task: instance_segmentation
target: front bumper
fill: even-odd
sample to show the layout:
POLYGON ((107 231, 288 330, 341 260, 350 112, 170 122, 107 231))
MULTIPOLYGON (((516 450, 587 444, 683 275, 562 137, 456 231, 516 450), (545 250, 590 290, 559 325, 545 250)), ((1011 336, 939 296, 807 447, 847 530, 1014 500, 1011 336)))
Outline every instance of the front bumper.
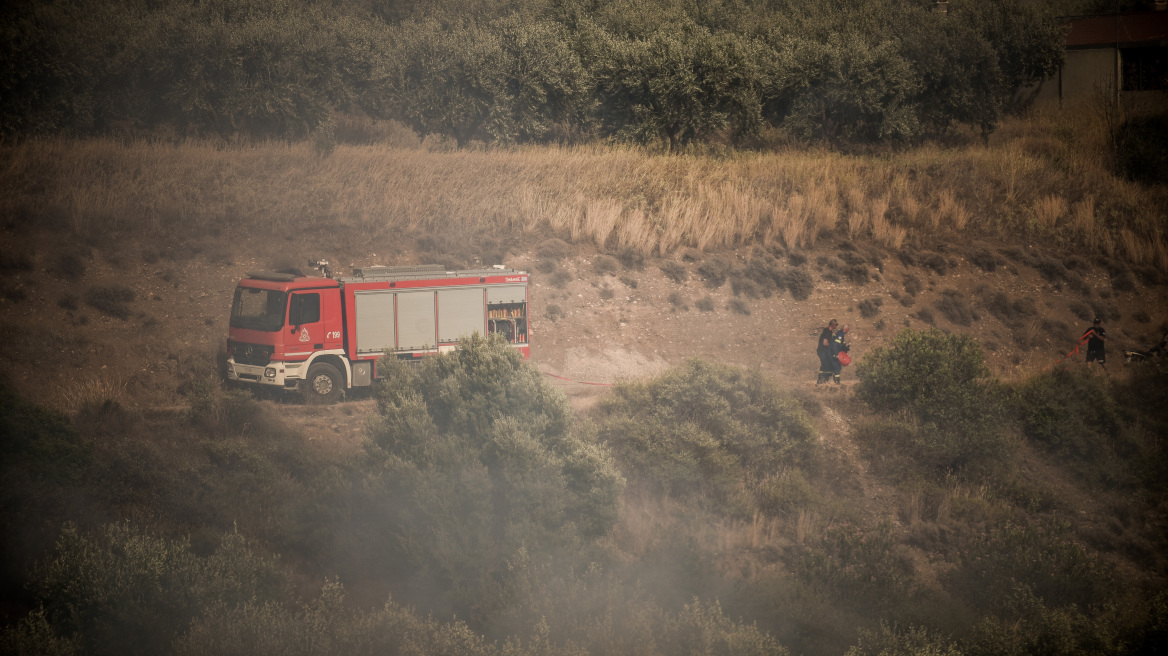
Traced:
POLYGON ((227 363, 227 376, 228 380, 274 387, 291 388, 296 387, 300 380, 302 363, 291 363, 274 361, 265 366, 247 365, 234 362, 234 358, 228 358, 227 363))

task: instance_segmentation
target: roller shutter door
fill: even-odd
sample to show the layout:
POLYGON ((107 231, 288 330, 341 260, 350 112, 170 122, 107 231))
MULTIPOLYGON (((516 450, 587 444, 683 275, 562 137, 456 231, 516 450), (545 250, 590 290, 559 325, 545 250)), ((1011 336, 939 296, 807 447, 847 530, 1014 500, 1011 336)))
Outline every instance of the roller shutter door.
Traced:
POLYGON ((374 291, 372 292, 354 292, 354 299, 356 322, 356 334, 357 350, 358 354, 380 353, 387 348, 391 350, 395 349, 394 296, 393 292, 374 291))
POLYGON ((426 347, 436 347, 434 291, 420 291, 418 292, 397 292, 398 330, 398 346, 400 350, 420 349, 426 347))
POLYGON ((508 286, 494 286, 488 287, 488 304, 517 303, 526 302, 526 286, 522 285, 510 285, 508 286))
POLYGON ((438 290, 438 334, 440 343, 452 342, 476 332, 482 334, 485 330, 485 317, 484 294, 482 288, 462 288, 438 290))

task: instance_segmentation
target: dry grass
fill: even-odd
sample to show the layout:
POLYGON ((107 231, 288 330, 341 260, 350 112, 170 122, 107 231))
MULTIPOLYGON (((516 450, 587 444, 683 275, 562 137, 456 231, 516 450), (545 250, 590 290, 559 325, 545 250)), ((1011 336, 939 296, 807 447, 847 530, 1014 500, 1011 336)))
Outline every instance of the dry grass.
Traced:
POLYGON ((128 387, 126 378, 114 373, 103 371, 91 377, 75 381, 70 384, 61 391, 60 404, 62 409, 69 412, 75 412, 87 407, 100 406, 108 401, 124 405, 129 401, 128 387))
POLYGON ((1067 129, 1069 118, 1040 116, 1024 124, 1007 123, 989 147, 945 148, 925 146, 888 156, 854 156, 824 151, 795 150, 717 158, 652 155, 628 147, 541 147, 465 151, 367 145, 339 145, 330 157, 320 157, 308 143, 265 143, 227 146, 209 142, 166 143, 47 139, 0 146, 0 215, 56 224, 84 237, 116 234, 261 236, 265 235, 344 234, 352 241, 440 233, 452 244, 470 244, 483 238, 554 233, 604 248, 667 256, 687 248, 709 251, 775 243, 794 249, 813 246, 821 236, 841 229, 857 239, 869 236, 890 248, 901 248, 928 233, 1012 238, 1033 228, 1019 217, 1031 217, 1062 240, 1145 264, 1168 265, 1162 232, 1168 189, 1139 187, 1114 178, 1083 158, 1065 159, 1086 148, 1067 129))
POLYGON ((1040 227, 1046 230, 1051 231, 1055 230, 1059 221, 1067 213, 1067 203, 1065 199, 1057 195, 1049 195, 1039 199, 1034 206, 1034 211, 1037 222, 1040 227))

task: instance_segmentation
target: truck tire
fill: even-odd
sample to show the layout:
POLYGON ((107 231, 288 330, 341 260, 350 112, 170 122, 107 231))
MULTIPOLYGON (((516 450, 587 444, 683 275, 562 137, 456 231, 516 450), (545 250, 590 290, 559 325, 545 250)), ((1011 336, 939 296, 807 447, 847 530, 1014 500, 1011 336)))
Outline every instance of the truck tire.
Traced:
POLYGON ((343 376, 337 368, 330 364, 321 362, 311 365, 308 370, 306 379, 300 382, 300 391, 305 401, 309 403, 330 404, 334 403, 340 399, 343 390, 344 382, 343 376))

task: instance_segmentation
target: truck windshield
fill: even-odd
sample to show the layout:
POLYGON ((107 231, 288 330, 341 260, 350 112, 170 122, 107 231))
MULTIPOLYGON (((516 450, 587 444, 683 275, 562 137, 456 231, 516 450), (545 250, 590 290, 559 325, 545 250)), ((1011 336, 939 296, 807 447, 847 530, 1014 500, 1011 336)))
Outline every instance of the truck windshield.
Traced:
POLYGON ((279 330, 284 326, 287 292, 244 287, 237 287, 235 294, 230 321, 230 327, 271 332, 279 330))

